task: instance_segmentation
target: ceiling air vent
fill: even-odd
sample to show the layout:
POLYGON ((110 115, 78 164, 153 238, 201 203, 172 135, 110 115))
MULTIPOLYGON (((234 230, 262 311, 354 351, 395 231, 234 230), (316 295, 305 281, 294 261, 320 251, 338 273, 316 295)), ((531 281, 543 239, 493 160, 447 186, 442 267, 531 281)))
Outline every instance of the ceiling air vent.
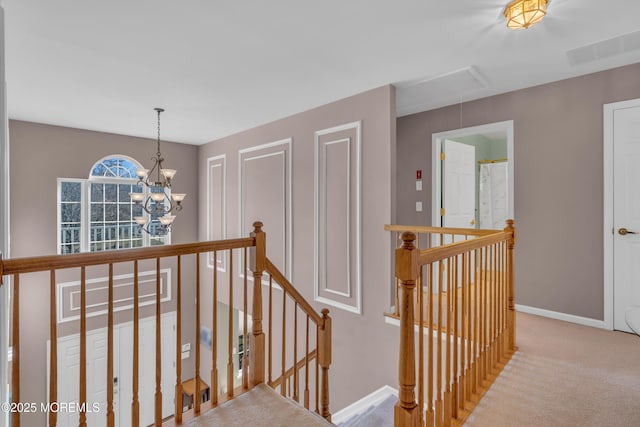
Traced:
POLYGON ((640 49, 640 31, 636 31, 613 38, 605 40, 567 51, 568 60, 572 66, 576 66, 625 53, 631 51, 640 49))
POLYGON ((470 66, 450 72, 431 77, 396 83, 397 113, 399 117, 439 106, 447 105, 458 102, 474 91, 487 88, 488 84, 484 78, 475 67, 470 66))

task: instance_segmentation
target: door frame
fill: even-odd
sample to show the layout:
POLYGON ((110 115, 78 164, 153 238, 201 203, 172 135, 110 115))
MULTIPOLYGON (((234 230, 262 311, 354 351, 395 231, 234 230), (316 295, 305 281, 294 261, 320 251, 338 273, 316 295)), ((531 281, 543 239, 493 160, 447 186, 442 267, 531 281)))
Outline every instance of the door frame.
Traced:
POLYGON ((604 219, 603 223, 604 253, 604 278, 603 282, 604 288, 604 329, 613 330, 614 326, 614 250, 614 209, 613 205, 614 195, 614 182, 613 178, 614 162, 613 154, 614 135, 613 128, 614 114, 616 110, 636 107, 640 107, 640 98, 626 101, 604 104, 603 109, 604 120, 603 125, 603 149, 604 193, 603 207, 604 219))
POLYGON ((501 131, 506 133, 507 140, 508 175, 509 199, 508 218, 514 219, 514 121, 512 120, 498 122, 446 131, 432 134, 432 218, 431 222, 432 226, 439 226, 442 195, 441 170, 441 162, 439 153, 442 151, 442 144, 445 139, 452 139, 482 133, 501 131))

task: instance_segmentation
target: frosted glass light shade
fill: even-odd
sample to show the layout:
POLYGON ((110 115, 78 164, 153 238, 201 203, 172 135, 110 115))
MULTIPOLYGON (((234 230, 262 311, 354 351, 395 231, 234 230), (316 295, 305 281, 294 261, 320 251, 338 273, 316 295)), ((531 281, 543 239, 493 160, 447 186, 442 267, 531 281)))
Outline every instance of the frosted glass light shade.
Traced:
POLYGON ((175 175, 177 171, 178 170, 170 169, 161 169, 161 172, 163 176, 167 179, 172 179, 175 175))
POLYGON ((138 193, 130 192, 129 195, 132 201, 137 202, 135 203, 141 202, 143 201, 145 196, 144 193, 138 193))
POLYGON ((141 225, 145 225, 149 220, 149 218, 144 216, 142 217, 134 217, 134 221, 135 220, 137 224, 141 225))
POLYGON ((159 221, 164 225, 170 225, 175 220, 175 216, 169 215, 165 215, 161 217, 160 216, 159 221))
POLYGON ((174 201, 178 202, 182 202, 186 196, 186 193, 172 193, 172 195, 171 196, 174 201))
POLYGON ((504 15, 507 21, 507 27, 511 29, 525 29, 541 21, 546 14, 547 8, 547 0, 514 0, 507 5, 504 11, 504 15))
POLYGON ((141 179, 147 177, 148 173, 149 173, 149 169, 140 168, 136 170, 136 175, 141 179))
POLYGON ((158 202, 162 201, 165 197, 164 193, 152 193, 151 192, 150 197, 153 201, 158 202))

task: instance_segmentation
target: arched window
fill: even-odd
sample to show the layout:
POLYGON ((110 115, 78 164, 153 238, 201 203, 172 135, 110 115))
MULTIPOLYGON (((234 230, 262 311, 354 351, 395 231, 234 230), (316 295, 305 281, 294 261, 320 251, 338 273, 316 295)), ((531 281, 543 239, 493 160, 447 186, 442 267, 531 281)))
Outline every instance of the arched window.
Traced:
MULTIPOLYGON (((144 234, 134 220, 136 216, 146 215, 141 206, 132 202, 128 193, 145 191, 145 187, 137 185, 136 169, 143 167, 135 159, 120 155, 113 155, 101 159, 91 167, 88 179, 71 179, 59 178, 58 195, 59 254, 132 248, 170 243, 170 234, 156 237, 144 234)), ((151 217, 151 226, 158 222, 157 218, 151 217)))

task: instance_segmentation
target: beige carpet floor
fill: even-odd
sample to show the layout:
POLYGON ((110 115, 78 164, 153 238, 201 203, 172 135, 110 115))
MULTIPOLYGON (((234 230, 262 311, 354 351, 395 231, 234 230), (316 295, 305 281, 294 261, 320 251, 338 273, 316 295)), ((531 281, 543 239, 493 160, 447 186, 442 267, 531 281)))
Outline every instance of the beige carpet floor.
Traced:
POLYGON ((278 393, 268 386, 262 384, 237 397, 230 401, 224 403, 217 408, 182 425, 186 427, 211 427, 215 426, 226 427, 287 427, 310 426, 327 427, 332 425, 321 417, 304 409, 292 401, 281 397, 278 393))
POLYGON ((517 339, 518 351, 469 417, 464 425, 470 427, 555 426, 640 427, 640 337, 630 334, 601 330, 526 314, 517 313, 517 339))

